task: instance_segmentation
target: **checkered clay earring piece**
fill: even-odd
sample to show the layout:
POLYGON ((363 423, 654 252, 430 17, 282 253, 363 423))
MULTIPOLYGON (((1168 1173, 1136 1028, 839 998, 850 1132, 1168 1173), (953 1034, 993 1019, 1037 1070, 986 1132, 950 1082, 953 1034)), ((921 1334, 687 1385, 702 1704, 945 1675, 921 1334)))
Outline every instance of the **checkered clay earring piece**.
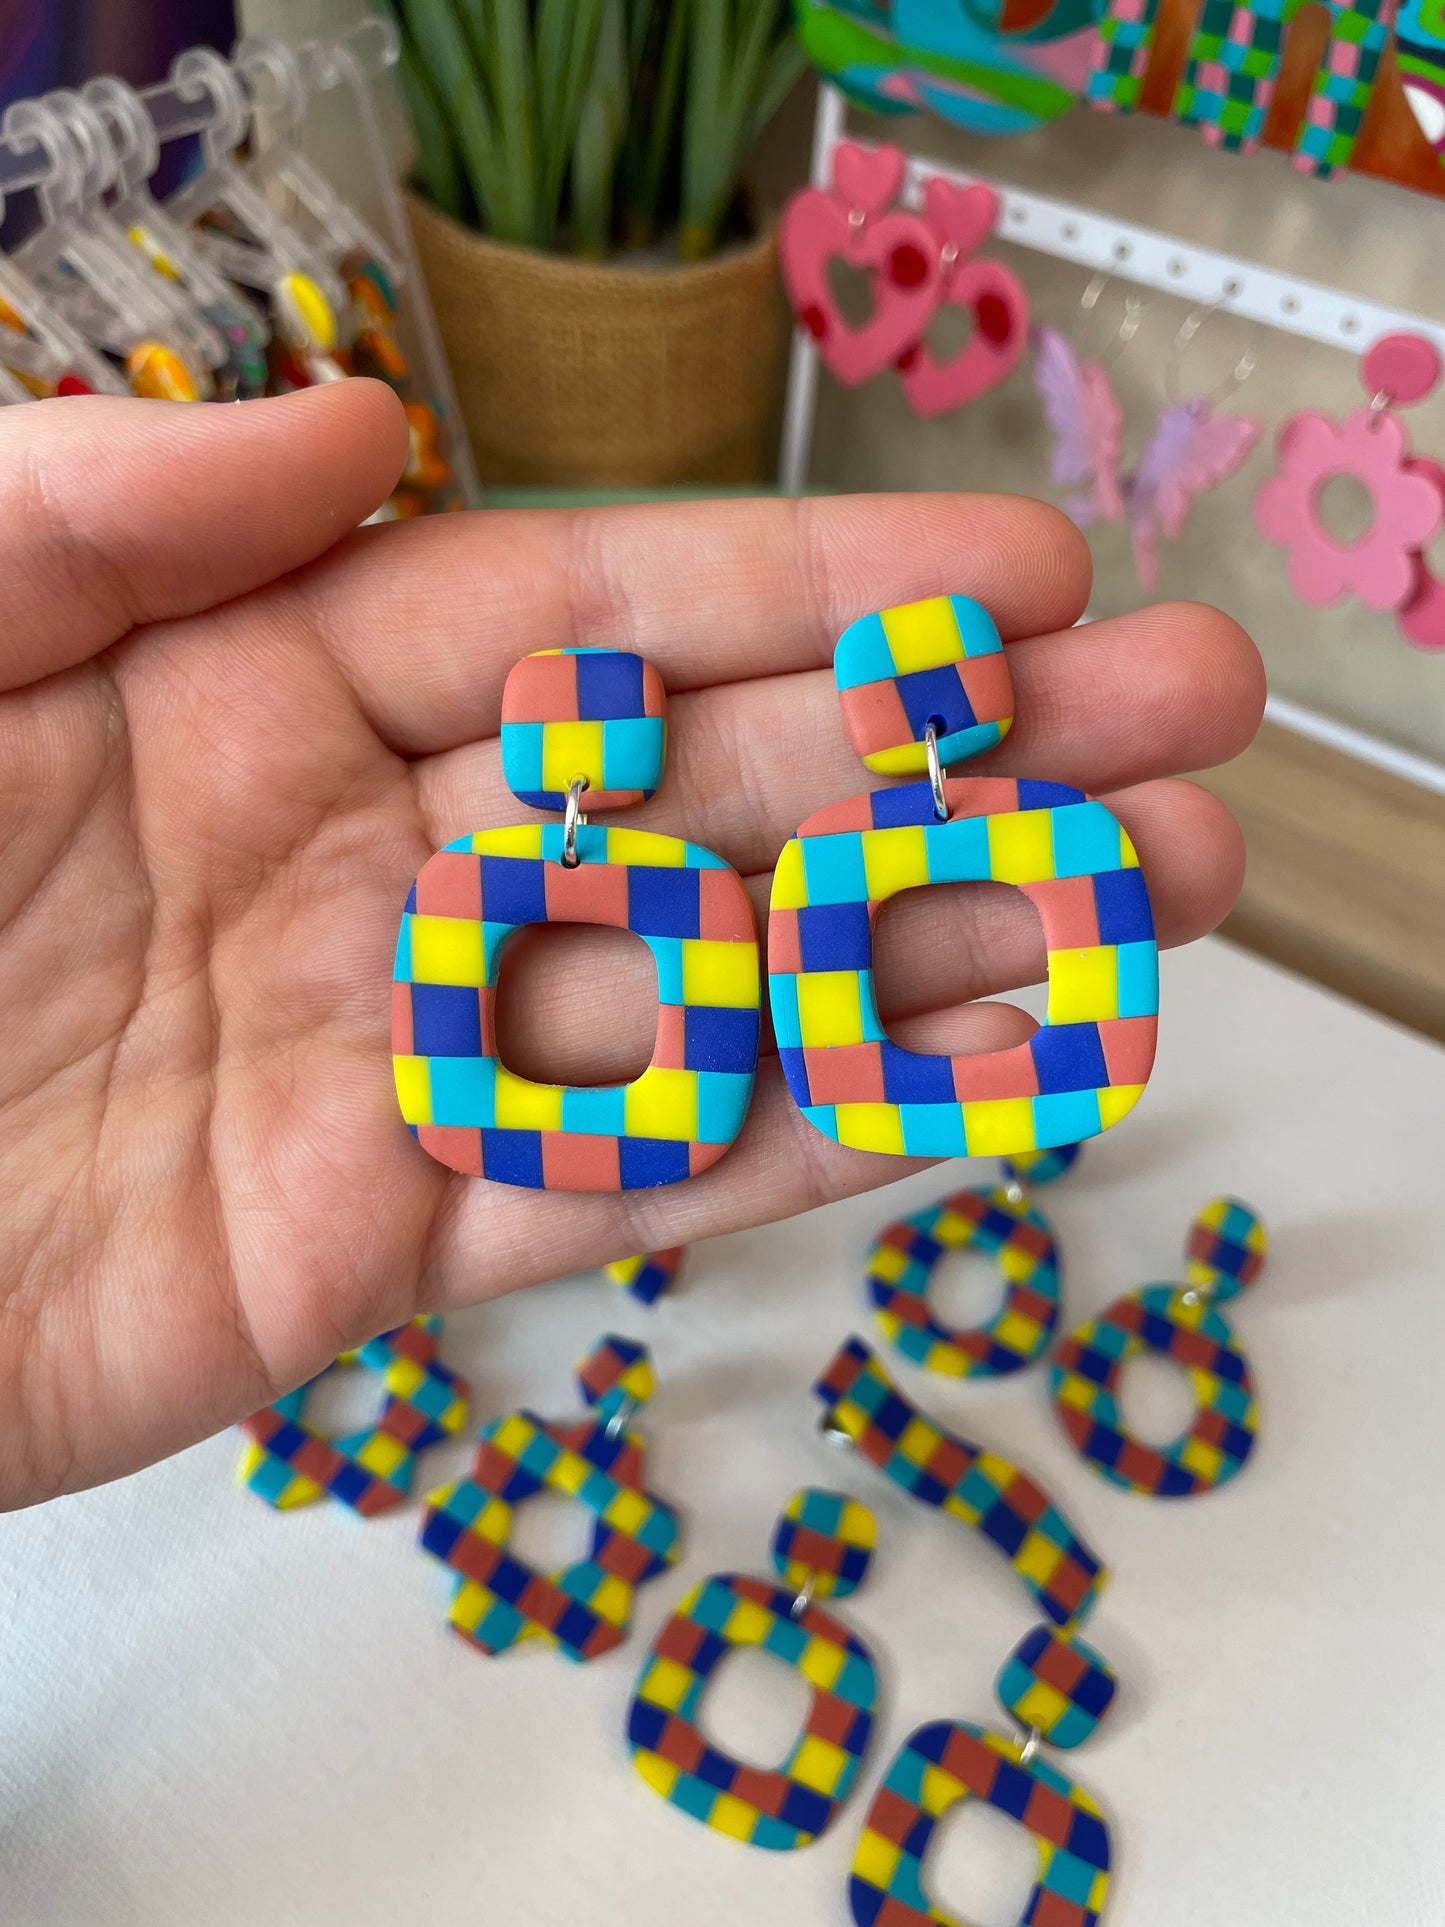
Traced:
POLYGON ((948 1919, 929 1897, 924 1878, 927 1853, 940 1818, 961 1801, 981 1799, 1032 1834, 1038 1851, 1037 1879, 1020 1916, 1020 1927, 1096 1927, 1106 1905, 1110 1864, 1110 1835, 1097 1806, 1084 1790, 1037 1755, 1042 1743, 1068 1748, 1087 1738, 1114 1698, 1115 1680, 1102 1658, 1072 1636, 1043 1625, 1027 1634, 1006 1663, 995 1687, 1000 1701, 1026 1731, 1018 1740, 967 1722, 934 1721, 913 1732, 889 1767, 869 1809, 854 1857, 848 1892, 855 1927, 924 1927, 948 1919))
POLYGON ((452 1628, 488 1655, 502 1652, 528 1638, 544 1638, 573 1660, 588 1661, 620 1644, 627 1635, 634 1589, 676 1562, 679 1533, 674 1512, 644 1486, 644 1445, 630 1428, 631 1415, 655 1390, 651 1361, 645 1346, 610 1335, 578 1363, 578 1384, 595 1415, 570 1425, 551 1424, 528 1411, 515 1412, 484 1426, 470 1476, 430 1494, 420 1539, 422 1548, 448 1565, 457 1582, 449 1616, 452 1628), (546 1489, 565 1493, 594 1516, 591 1545, 583 1558, 551 1575, 539 1574, 508 1549, 515 1509, 546 1489))
POLYGON ((912 1403, 889 1378, 869 1347, 855 1336, 842 1345, 813 1388, 825 1408, 819 1423, 825 1438, 852 1446, 910 1496, 955 1518, 981 1534, 1002 1552, 1044 1613, 1060 1627, 1084 1620, 1107 1578, 1107 1571, 1046 1493, 1030 1476, 998 1454, 951 1435, 912 1403))
POLYGON ((1193 1496, 1228 1481, 1242 1468, 1254 1446, 1258 1424, 1257 1400, 1249 1366, 1228 1321, 1217 1308, 1252 1283, 1263 1265, 1268 1239, 1257 1213, 1238 1200, 1220 1196, 1204 1207, 1189 1228, 1183 1284, 1150 1284, 1125 1295, 1066 1339, 1055 1352, 1050 1389, 1063 1428, 1084 1459, 1114 1485, 1162 1499, 1193 1496), (1195 1415, 1174 1443, 1156 1449, 1135 1438, 1123 1423, 1117 1398, 1125 1362, 1146 1350, 1172 1360, 1183 1368, 1196 1401, 1195 1415))
POLYGON ((442 1320, 428 1314, 341 1355, 329 1370, 360 1368, 377 1374, 385 1391, 374 1426, 331 1440, 304 1423, 307 1398, 319 1377, 252 1415, 241 1426, 247 1442, 238 1471, 239 1480, 277 1509, 291 1509, 331 1495, 367 1517, 399 1504, 409 1493, 418 1453, 465 1428, 469 1393, 466 1382, 437 1357, 442 1320))
POLYGON ((603 1268, 606 1275, 616 1286, 640 1302, 651 1305, 669 1291, 686 1251, 686 1246, 631 1256, 606 1264, 603 1268))
POLYGON ((945 766, 997 744, 1012 719, 1012 687, 998 630, 983 607, 965 596, 942 596, 864 616, 839 640, 834 665, 848 734, 868 767, 885 774, 927 772, 927 780, 863 794, 817 812, 784 845, 774 874, 769 927, 769 990, 780 1059, 794 1100, 819 1132, 850 1147, 908 1156, 1019 1155, 1073 1143, 1113 1127, 1140 1100, 1153 1064, 1158 1010, 1157 946, 1148 892, 1130 839, 1105 806, 1064 785, 1025 779, 946 779, 945 766), (884 902, 902 891, 935 883, 991 880, 1018 886, 1039 912, 1047 948, 1047 1017, 1028 1042, 1006 1050, 950 1056, 914 1053, 893 1043, 879 1017, 873 971, 873 925, 884 902))
POLYGON ((699 1174, 718 1160, 738 1135, 750 1103, 759 1047, 760 958, 751 904, 740 878, 719 856, 676 837, 590 824, 584 811, 642 801, 661 782, 667 737, 662 684, 638 655, 606 648, 540 651, 514 666, 504 688, 501 733, 503 772, 520 801, 565 812, 563 823, 481 831, 449 843, 423 867, 406 902, 395 958, 392 1015, 393 1072, 403 1118, 430 1156, 460 1172, 522 1187, 578 1191, 624 1191, 674 1183, 699 1174), (597 1087, 544 1084, 516 1076, 499 1059, 494 1002, 503 947, 517 929, 548 922, 598 924, 631 930, 647 943, 657 968, 659 1012, 652 1061, 632 1083, 597 1087))
POLYGON ((628 1735, 638 1773, 659 1793, 693 1818, 756 1847, 789 1851, 807 1845, 829 1826, 854 1783, 871 1734, 879 1688, 874 1663, 864 1643, 815 1602, 819 1596, 843 1597, 861 1582, 871 1557, 877 1529, 871 1512, 843 1495, 810 1488, 793 1494, 774 1532, 771 1558, 785 1585, 736 1573, 712 1575, 691 1590, 661 1630, 643 1665, 628 1714, 628 1735), (709 1681, 730 1650, 759 1646, 797 1669, 813 1690, 803 1730, 778 1770, 748 1767, 705 1739, 697 1715, 709 1681))

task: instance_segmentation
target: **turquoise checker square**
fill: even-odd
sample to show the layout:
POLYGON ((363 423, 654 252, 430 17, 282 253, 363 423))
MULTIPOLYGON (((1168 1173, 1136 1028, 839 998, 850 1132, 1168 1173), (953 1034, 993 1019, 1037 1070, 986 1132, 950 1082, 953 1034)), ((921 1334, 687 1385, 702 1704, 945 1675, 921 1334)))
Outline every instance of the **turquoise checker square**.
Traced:
POLYGON ((684 850, 686 867, 694 869, 725 869, 729 867, 722 857, 700 846, 684 842, 684 850))
POLYGON ((722 1072, 701 1071, 697 1073, 697 1137, 702 1143, 730 1143, 739 1134, 754 1083, 751 1075, 722 1072))
POLYGON ((779 1049, 802 1049, 801 1031, 797 1000, 797 977, 792 973, 770 974, 769 985, 774 1036, 779 1049))
POLYGON ((502 723, 500 732, 504 780, 512 791, 539 792, 543 790, 543 732, 545 725, 540 722, 502 723))
POLYGON ((1084 1090, 1073 1092, 1040 1096, 1031 1100, 1037 1148, 1044 1149, 1075 1143, 1100 1133, 1102 1128, 1097 1091, 1084 1090))
POLYGON ((834 654, 835 685, 842 690, 894 678, 896 670, 880 614, 873 612, 855 621, 840 636, 834 654))
POLYGON ((858 971, 862 1039, 866 1042, 879 1042, 888 1041, 888 1035, 879 1018, 872 969, 858 971))
POLYGON ((495 1060, 488 1057, 454 1057, 432 1056, 429 1061, 432 1122, 438 1126, 485 1128, 493 1125, 495 1118, 495 1060))
POLYGON ((575 1133, 606 1136, 623 1134, 625 1117, 625 1085, 596 1087, 565 1087, 562 1102, 562 1129, 575 1133))
POLYGON ((647 940, 655 960, 657 972, 657 1000, 659 1004, 684 1005, 682 938, 650 935, 647 940))
POLYGON ((836 1106, 807 1106, 802 1108, 803 1114, 813 1126, 825 1135, 836 1139, 837 1132, 836 1117, 836 1106))
POLYGON ((1082 803, 1055 806, 1051 812, 1055 875, 1059 877, 1093 875, 1121 868, 1120 826, 1101 803, 1087 800, 1082 803))
POLYGON ((975 599, 951 594, 948 598, 956 623, 964 657, 970 659, 1003 652, 1003 644, 996 625, 986 609, 975 599))
POLYGON ((810 905, 841 904, 867 902, 868 896, 862 839, 857 831, 805 838, 801 842, 807 898, 810 905))
POLYGON ((1159 1004, 1158 945, 1152 941, 1139 941, 1118 945, 1118 1013, 1120 1017, 1147 1017, 1157 1014, 1159 1004))
POLYGON ((395 954, 393 976, 396 982, 408 983, 412 981, 411 937, 411 913, 404 913, 401 918, 395 954))
POLYGON ((649 793, 655 792, 661 781, 666 749, 666 724, 663 717, 612 718, 603 724, 603 788, 610 790, 639 790, 649 793))
POLYGON ((942 824, 929 824, 923 829, 929 881, 933 883, 986 880, 991 876, 987 817, 969 817, 942 824))
POLYGON ((519 926, 510 923, 490 922, 484 920, 482 924, 484 968, 489 982, 495 983, 498 966, 498 953, 501 947, 519 926))
POLYGON ((903 1104, 899 1105, 905 1154, 935 1157, 968 1155, 961 1105, 940 1103, 903 1104))

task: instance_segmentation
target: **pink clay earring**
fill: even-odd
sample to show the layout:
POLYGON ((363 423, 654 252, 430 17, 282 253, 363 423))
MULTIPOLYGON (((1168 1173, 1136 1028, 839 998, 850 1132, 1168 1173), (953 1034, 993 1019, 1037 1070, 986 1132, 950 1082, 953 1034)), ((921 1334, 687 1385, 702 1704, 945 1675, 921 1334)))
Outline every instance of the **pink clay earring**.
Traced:
POLYGON ((1035 333, 1034 383, 1051 437, 1050 476, 1055 486, 1069 490, 1061 505, 1080 528, 1098 521, 1121 521, 1125 513, 1119 475, 1123 419, 1107 365, 1135 336, 1148 306, 1144 297, 1132 292, 1126 295, 1123 313, 1112 342, 1096 360, 1086 357, 1087 327, 1112 276, 1108 269, 1093 275, 1080 300, 1078 348, 1058 329, 1042 326, 1035 333))
POLYGON ((939 363, 921 336, 896 362, 901 384, 912 408, 922 417, 935 416, 974 401, 1000 383, 1019 361, 1027 342, 1030 312, 1027 294, 1017 277, 996 260, 973 258, 976 249, 993 233, 998 218, 999 198, 994 189, 980 182, 960 189, 938 176, 923 184, 926 218, 936 237, 941 273, 938 306, 955 305, 970 312, 974 329, 966 345, 948 361, 939 363))
POLYGON ((816 343, 820 358, 842 384, 856 385, 896 363, 920 337, 937 304, 944 269, 935 232, 922 217, 893 207, 907 171, 904 154, 896 147, 871 148, 845 140, 832 151, 832 188, 807 187, 790 197, 780 223, 780 263, 792 307, 816 343), (870 320, 855 329, 840 311, 828 279, 829 264, 837 259, 869 273, 873 310, 870 320))
POLYGON ((1405 431, 1391 409, 1423 399, 1440 381, 1441 358, 1431 343, 1420 337, 1397 335, 1383 337, 1362 356, 1361 375, 1370 400, 1338 423, 1317 412, 1298 413, 1283 424, 1275 444, 1281 467, 1255 497, 1254 515, 1261 532, 1288 551, 1288 577, 1297 595, 1312 607, 1326 607, 1350 593, 1371 609, 1396 611, 1402 632, 1421 647, 1445 647, 1445 592, 1430 572, 1421 551, 1445 518, 1445 471, 1429 460, 1411 456, 1405 431), (1349 476, 1368 489, 1373 519, 1363 535, 1348 545, 1335 540, 1319 518, 1319 495, 1336 476, 1349 476))

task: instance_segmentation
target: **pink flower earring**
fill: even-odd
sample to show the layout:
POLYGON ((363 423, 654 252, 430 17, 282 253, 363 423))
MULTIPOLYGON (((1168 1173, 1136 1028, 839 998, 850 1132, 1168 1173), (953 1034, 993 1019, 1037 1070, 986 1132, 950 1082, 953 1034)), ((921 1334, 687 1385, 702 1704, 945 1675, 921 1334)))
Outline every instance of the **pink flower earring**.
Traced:
POLYGON ((1432 344, 1419 337, 1396 335, 1382 338, 1362 357, 1361 372, 1370 403, 1354 410, 1339 424, 1316 412, 1299 413, 1284 424, 1275 443, 1281 467, 1256 495, 1253 514, 1260 531, 1289 552, 1288 575, 1295 592, 1311 607, 1324 607, 1351 593, 1370 609, 1398 611, 1403 632, 1423 647, 1445 646, 1445 593, 1431 575, 1420 551, 1445 519, 1444 472, 1427 460, 1411 457, 1404 429, 1390 409, 1422 399, 1439 383, 1442 361, 1432 344), (1338 543, 1320 521, 1319 492, 1336 476, 1350 476, 1370 491, 1373 513, 1369 528, 1353 543, 1338 543))
POLYGON ((820 358, 841 383, 855 386, 894 364, 920 337, 937 304, 944 266, 935 232, 919 215, 893 208, 906 171, 905 155, 897 147, 870 148, 845 140, 832 151, 833 188, 807 187, 791 197, 783 212, 779 233, 781 267, 792 307, 816 343, 820 358), (874 312, 862 327, 851 327, 841 312, 828 279, 829 264, 836 259, 868 272, 874 312))
POLYGON ((954 305, 970 311, 974 331, 965 346, 949 360, 940 364, 922 338, 906 350, 896 364, 907 401, 920 416, 931 417, 972 402, 1000 383, 1019 361, 1027 341, 1030 311, 1027 294, 1017 277, 996 260, 969 258, 996 228, 1000 200, 993 188, 980 183, 959 189, 940 177, 926 181, 923 191, 926 218, 938 241, 941 272, 938 305, 954 305))
POLYGON ((1259 360, 1254 348, 1245 349, 1232 370, 1213 391, 1180 400, 1174 387, 1182 354, 1207 319, 1229 298, 1230 286, 1216 301, 1194 309, 1177 330, 1165 374, 1168 403, 1158 416, 1138 466, 1122 485, 1137 574, 1142 588, 1152 595, 1158 588, 1159 574, 1156 545, 1160 533, 1174 540, 1182 533, 1197 497, 1231 477, 1260 438, 1261 423, 1243 414, 1214 414, 1215 403, 1248 380, 1259 360))

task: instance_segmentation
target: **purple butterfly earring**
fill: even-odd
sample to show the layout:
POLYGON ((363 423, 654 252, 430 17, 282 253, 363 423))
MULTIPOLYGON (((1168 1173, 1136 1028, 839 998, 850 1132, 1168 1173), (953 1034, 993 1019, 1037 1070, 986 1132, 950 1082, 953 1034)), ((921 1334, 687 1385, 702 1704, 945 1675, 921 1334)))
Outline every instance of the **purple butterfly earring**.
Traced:
POLYGON ((1082 294, 1075 342, 1053 327, 1042 326, 1035 332, 1034 383, 1051 441, 1049 464, 1052 484, 1068 491, 1060 505, 1081 529, 1097 521, 1122 521, 1125 512, 1118 474, 1122 442, 1123 420, 1108 365, 1136 334, 1148 305, 1144 297, 1132 291, 1125 296, 1123 314, 1113 339, 1096 359, 1088 358, 1087 344, 1090 322, 1113 275, 1105 269, 1092 277, 1082 294))
POLYGON ((1237 290, 1228 282, 1215 301, 1193 309, 1177 331, 1165 372, 1166 405, 1157 417, 1138 467, 1121 484, 1137 574, 1142 588, 1152 595, 1160 583, 1156 543, 1161 534, 1175 540, 1182 532, 1197 497, 1233 476, 1261 435, 1261 422, 1244 414, 1215 414, 1215 404, 1244 383, 1258 364, 1256 347, 1247 346, 1230 372, 1212 391, 1179 398, 1178 382, 1183 353, 1203 325, 1237 290))

